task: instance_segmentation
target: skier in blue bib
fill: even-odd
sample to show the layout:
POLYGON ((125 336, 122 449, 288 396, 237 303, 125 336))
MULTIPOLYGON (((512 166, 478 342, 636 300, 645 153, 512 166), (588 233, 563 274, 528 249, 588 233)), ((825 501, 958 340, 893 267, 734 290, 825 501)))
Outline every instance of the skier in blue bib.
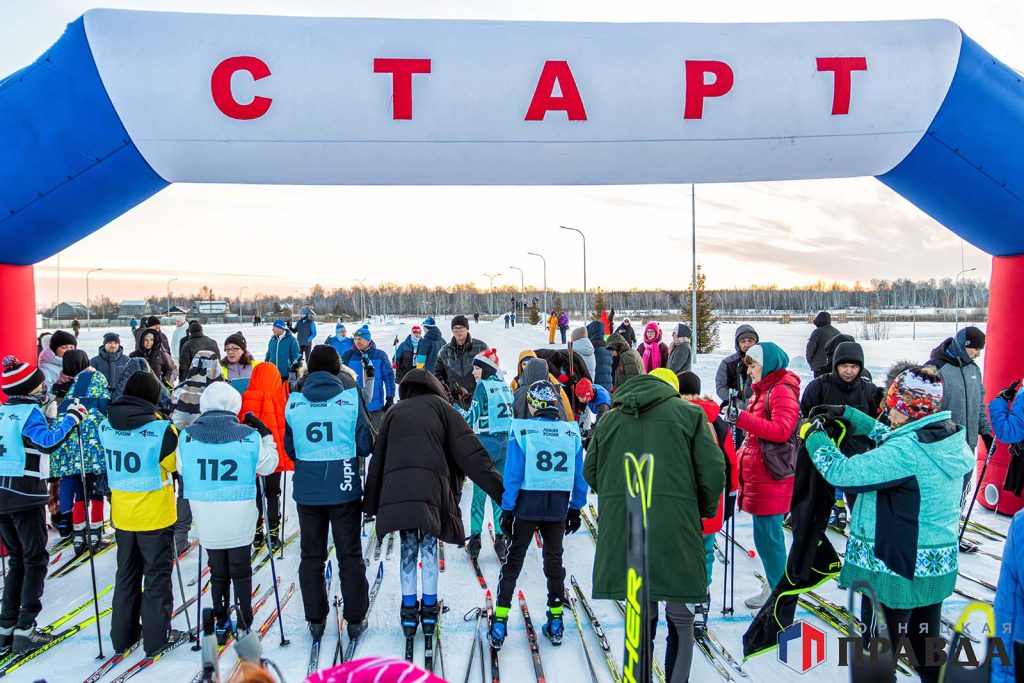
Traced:
MULTIPOLYGON (((466 419, 493 461, 495 468, 500 474, 503 470, 512 418, 513 395, 510 387, 499 375, 499 358, 495 349, 486 349, 475 356, 473 362, 473 374, 476 384, 471 404, 468 410, 462 411, 457 404, 452 404, 466 419)), ((486 509, 487 494, 478 486, 474 484, 471 508, 470 534, 467 544, 467 551, 474 559, 478 557, 481 546, 481 535, 486 509)), ((496 554, 503 561, 508 553, 508 538, 498 527, 494 545, 496 554)), ((501 514, 501 507, 493 498, 491 502, 493 516, 496 526, 501 514)))
POLYGON ((252 547, 258 513, 253 501, 256 497, 256 477, 273 473, 278 463, 278 455, 272 433, 252 412, 245 415, 245 424, 240 423, 237 416, 242 404, 241 395, 226 381, 213 381, 200 396, 200 417, 179 435, 176 465, 182 478, 184 497, 189 500, 198 537, 207 554, 211 575, 211 591, 218 640, 222 645, 235 628, 229 616, 232 584, 239 607, 239 627, 252 627, 252 547))
POLYGON ((564 587, 565 571, 562 560, 564 533, 576 533, 580 526, 580 510, 587 500, 587 485, 583 477, 583 449, 578 424, 558 420, 559 395, 550 381, 543 380, 530 384, 527 400, 532 418, 512 420, 504 473, 504 495, 502 501, 501 527, 512 540, 500 573, 496 607, 488 638, 495 649, 500 649, 506 636, 508 616, 517 580, 534 533, 538 530, 543 542, 543 570, 547 580, 548 600, 547 620, 542 629, 553 645, 561 645, 563 630, 562 608, 566 601, 564 587))
POLYGON ((4 579, 2 608, 0 612, 0 647, 12 649, 15 654, 26 654, 51 642, 53 636, 36 629, 35 620, 42 608, 41 599, 48 567, 46 519, 48 463, 49 456, 71 436, 87 414, 86 407, 76 403, 68 407, 64 417, 51 428, 42 410, 48 397, 44 391, 45 377, 37 367, 11 356, 3 358, 2 390, 10 399, 0 407, 0 536, 7 551, 7 573, 4 579))

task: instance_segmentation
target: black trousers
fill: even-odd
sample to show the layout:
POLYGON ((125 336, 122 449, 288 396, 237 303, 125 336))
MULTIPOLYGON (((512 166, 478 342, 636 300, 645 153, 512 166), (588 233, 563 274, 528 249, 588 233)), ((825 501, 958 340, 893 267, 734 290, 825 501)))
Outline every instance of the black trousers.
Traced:
POLYGON ((280 525, 281 515, 281 506, 282 480, 283 472, 275 472, 275 473, 257 478, 256 483, 257 490, 255 504, 258 509, 258 527, 262 528, 264 523, 263 506, 263 494, 266 494, 266 502, 270 525, 272 529, 280 525))
POLYGON ((306 345, 304 346, 300 346, 300 350, 305 362, 308 364, 309 358, 311 351, 312 345, 306 345))
POLYGON ((251 627, 253 619, 251 593, 252 589, 252 567, 251 563, 252 545, 247 545, 228 549, 207 550, 208 564, 211 570, 211 596, 215 615, 219 621, 226 621, 233 603, 231 596, 231 587, 234 586, 235 596, 239 606, 237 621, 240 627, 251 627))
POLYGON ((515 590, 516 583, 522 569, 525 556, 533 539, 534 531, 539 531, 543 543, 542 556, 544 574, 547 580, 548 600, 547 607, 555 607, 566 604, 564 582, 566 574, 562 561, 565 526, 564 520, 552 521, 534 521, 515 518, 507 559, 500 569, 497 602, 497 606, 510 607, 515 590))
MULTIPOLYGON (((889 632, 889 638, 894 641, 906 637, 920 666, 914 667, 923 683, 939 683, 940 666, 926 666, 926 640, 931 637, 941 637, 941 612, 942 602, 912 609, 895 609, 882 605, 883 612, 889 632)), ((869 627, 869 634, 877 635, 877 630, 871 609, 866 609, 861 618, 869 627)), ((865 609, 871 603, 866 599, 862 603, 865 609)), ((896 681, 895 670, 890 681, 896 681)))
POLYGON ((47 537, 45 507, 41 505, 35 508, 0 515, 0 536, 8 552, 6 576, 4 580, 2 606, 0 610, 0 626, 24 629, 31 627, 42 608, 41 599, 48 567, 47 537))
POLYGON ((152 531, 138 532, 115 530, 117 546, 117 563, 111 627, 111 640, 115 651, 124 651, 139 639, 141 616, 143 647, 148 656, 166 644, 173 606, 172 569, 175 556, 173 548, 174 526, 152 531))
POLYGON ((329 606, 324 574, 328 545, 328 531, 334 540, 338 574, 343 600, 343 617, 349 623, 361 623, 368 611, 368 587, 362 553, 361 540, 362 504, 359 500, 348 503, 325 506, 297 505, 300 530, 300 549, 299 582, 307 621, 323 623, 329 615, 329 606))

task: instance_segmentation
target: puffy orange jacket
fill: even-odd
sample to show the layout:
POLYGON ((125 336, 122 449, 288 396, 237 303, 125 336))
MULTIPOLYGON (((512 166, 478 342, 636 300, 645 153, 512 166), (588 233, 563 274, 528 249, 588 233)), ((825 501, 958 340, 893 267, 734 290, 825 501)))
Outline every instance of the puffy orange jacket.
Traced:
POLYGON ((720 408, 718 404, 709 400, 695 399, 690 402, 703 409, 707 418, 726 457, 726 469, 728 476, 725 489, 719 501, 715 516, 710 518, 702 518, 702 534, 709 534, 716 533, 722 529, 724 513, 723 505, 725 495, 738 491, 739 485, 739 469, 737 465, 737 457, 731 433, 726 430, 723 439, 718 439, 719 434, 715 427, 715 422, 719 419, 720 408))
POLYGON ((279 463, 275 472, 294 471, 294 464, 285 452, 283 439, 285 430, 285 408, 287 397, 286 386, 282 381, 279 372, 273 363, 260 363, 253 368, 249 386, 242 396, 242 408, 239 414, 240 421, 250 411, 269 428, 273 435, 278 452, 279 463))

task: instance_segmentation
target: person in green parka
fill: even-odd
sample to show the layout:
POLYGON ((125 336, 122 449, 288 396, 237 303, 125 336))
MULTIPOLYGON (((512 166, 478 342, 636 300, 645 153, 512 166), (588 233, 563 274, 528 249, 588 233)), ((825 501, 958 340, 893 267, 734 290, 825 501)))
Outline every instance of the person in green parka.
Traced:
POLYGON ((648 514, 649 591, 652 603, 650 637, 653 641, 657 624, 657 602, 667 601, 666 615, 670 630, 665 663, 667 681, 686 681, 692 660, 694 615, 686 604, 705 604, 708 599, 700 518, 714 516, 725 484, 725 459, 702 409, 681 399, 674 388, 654 375, 641 375, 624 382, 614 393, 612 409, 605 413, 595 429, 588 448, 584 466, 584 479, 598 494, 601 522, 593 573, 593 599, 626 599, 626 574, 625 453, 654 455, 653 489, 648 514))
MULTIPOLYGON (((964 436, 964 428, 954 423, 950 412, 940 410, 943 396, 943 379, 933 367, 913 367, 900 374, 888 389, 885 402, 889 423, 888 427, 850 406, 820 406, 811 411, 811 420, 800 429, 812 461, 827 482, 857 496, 852 513, 849 539, 839 583, 846 588, 859 579, 868 581, 878 596, 890 633, 907 637, 918 662, 926 662, 927 638, 940 636, 941 606, 955 589, 958 570, 958 528, 964 476, 974 468, 974 455, 964 436), (848 438, 854 435, 868 435, 878 447, 848 459, 832 439, 839 424, 848 438)), ((939 667, 915 666, 923 682, 939 681, 939 667)), ((870 616, 862 615, 872 628, 870 616)))

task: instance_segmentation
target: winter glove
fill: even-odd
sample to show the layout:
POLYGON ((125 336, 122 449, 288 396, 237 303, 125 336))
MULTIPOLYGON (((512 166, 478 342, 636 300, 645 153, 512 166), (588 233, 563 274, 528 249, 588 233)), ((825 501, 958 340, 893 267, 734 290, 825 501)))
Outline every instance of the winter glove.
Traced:
POLYGON ((720 417, 730 424, 735 424, 740 413, 740 409, 735 405, 727 405, 722 409, 720 417))
POLYGON ((799 428, 799 437, 806 441, 813 433, 821 432, 828 436, 827 426, 829 419, 823 415, 817 415, 806 422, 799 428))
POLYGON ((375 370, 373 365, 370 361, 367 356, 363 355, 361 359, 364 377, 367 378, 374 378, 375 370))
POLYGON ((1016 396, 1017 390, 1021 382, 1020 380, 1015 380, 1011 385, 1001 391, 998 395, 999 398, 1002 398, 1008 403, 1012 402, 1016 396))
POLYGON ((991 452, 994 444, 994 439, 991 433, 987 434, 981 434, 980 436, 985 446, 987 452, 991 452))
POLYGON ((80 424, 85 418, 88 413, 88 411, 86 407, 77 401, 70 405, 67 410, 67 415, 71 417, 75 420, 76 426, 80 424))
POLYGON ((837 420, 842 419, 845 413, 846 407, 841 405, 818 405, 811 409, 808 417, 812 419, 819 416, 823 416, 830 420, 837 420))
POLYGON ((737 494, 734 492, 726 495, 725 497, 723 509, 723 521, 728 520, 734 516, 737 498, 737 494))
POLYGON ((503 510, 500 516, 499 525, 502 534, 510 537, 512 536, 513 526, 515 520, 514 511, 510 510, 503 510))
POLYGON ((574 534, 581 528, 581 514, 579 509, 568 509, 565 522, 565 534, 574 534))
POLYGON ((266 425, 250 411, 246 413, 243 419, 243 424, 251 427, 257 431, 261 438, 268 435, 273 434, 266 425))
POLYGON ((394 396, 389 396, 386 400, 383 407, 383 411, 386 413, 388 411, 393 407, 394 403, 394 396))

